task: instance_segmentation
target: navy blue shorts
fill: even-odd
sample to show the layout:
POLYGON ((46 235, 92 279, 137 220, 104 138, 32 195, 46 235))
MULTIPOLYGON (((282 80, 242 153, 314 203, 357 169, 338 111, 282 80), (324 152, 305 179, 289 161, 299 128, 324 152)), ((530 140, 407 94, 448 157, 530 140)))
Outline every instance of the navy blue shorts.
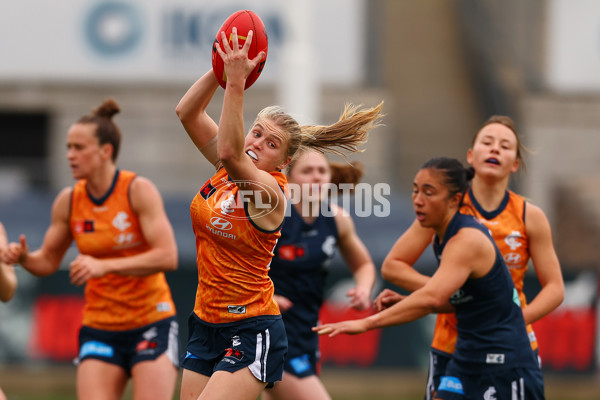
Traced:
POLYGON ((445 400, 503 399, 524 400, 545 400, 543 378, 540 368, 515 368, 493 372, 482 372, 478 374, 460 374, 453 368, 453 364, 449 363, 446 373, 442 378, 436 394, 437 398, 445 400))
POLYGON ((181 367, 209 377, 215 372, 221 370, 232 372, 248 367, 256 379, 271 385, 282 378, 284 361, 287 351, 287 338, 281 316, 264 316, 245 319, 239 322, 223 324, 210 324, 199 319, 193 312, 188 319, 189 337, 186 352, 182 357, 181 367))
MULTIPOLYGON (((451 359, 451 355, 433 348, 430 351, 430 359, 426 391, 425 400, 434 400, 436 391, 440 384, 442 376, 446 375, 447 366, 451 359)), ((538 350, 534 351, 534 352, 541 367, 541 361, 538 350)), ((543 379, 541 383, 543 384, 543 379)))
POLYGON ((174 316, 146 326, 126 331, 113 331, 101 330, 83 326, 79 332, 79 354, 75 361, 76 365, 86 359, 96 359, 121 366, 130 376, 132 367, 139 362, 143 361, 154 360, 166 352, 170 360, 177 366, 178 344, 178 324, 174 316))
POLYGON ((441 380, 441 377, 445 375, 447 365, 451 359, 451 355, 432 348, 431 347, 430 354, 430 358, 425 400, 433 400, 435 397, 435 392, 439 385, 441 380))
POLYGON ((300 318, 297 312, 292 312, 293 308, 282 314, 288 340, 288 353, 285 362, 284 371, 297 377, 302 378, 318 374, 318 369, 317 365, 320 359, 319 346, 319 335, 311 330, 311 327, 318 325, 318 318, 311 323, 308 318, 300 318))

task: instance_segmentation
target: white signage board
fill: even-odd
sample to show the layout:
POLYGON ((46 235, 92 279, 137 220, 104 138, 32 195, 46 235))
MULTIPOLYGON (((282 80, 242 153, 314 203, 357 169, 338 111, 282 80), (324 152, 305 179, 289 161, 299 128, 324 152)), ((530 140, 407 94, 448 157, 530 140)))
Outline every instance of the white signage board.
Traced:
MULTIPOLYGON (((216 32, 228 15, 240 9, 250 9, 258 14, 265 24, 269 37, 269 53, 266 66, 259 82, 273 82, 279 71, 280 55, 286 40, 284 13, 287 1, 281 0, 258 0, 252 1, 212 0, 180 1, 166 0, 21 0, 3 3, 0 7, 0 80, 9 81, 17 80, 104 81, 191 81, 211 67, 211 48, 216 32)), ((315 2, 310 20, 303 23, 314 47, 314 61, 321 82, 340 84, 359 83, 363 77, 365 46, 365 8, 367 4, 362 0, 321 0, 315 2)))

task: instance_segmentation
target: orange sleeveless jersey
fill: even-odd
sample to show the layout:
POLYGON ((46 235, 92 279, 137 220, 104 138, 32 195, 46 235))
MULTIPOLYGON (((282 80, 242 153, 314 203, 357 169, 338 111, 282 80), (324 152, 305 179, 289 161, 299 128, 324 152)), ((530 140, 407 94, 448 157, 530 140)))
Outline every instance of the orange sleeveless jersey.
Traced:
MULTIPOLYGON (((489 213, 482 210, 469 190, 463 201, 462 213, 473 215, 489 229, 496 244, 503 256, 519 295, 522 307, 526 307, 526 298, 523 292, 524 277, 527 270, 529 259, 529 250, 524 218, 526 202, 524 198, 508 190, 507 196, 500 206, 497 211, 489 213)), ((455 314, 438 314, 433 338, 432 347, 438 350, 451 354, 454 350, 456 342, 456 319, 455 314)), ((528 324, 527 329, 532 349, 536 350, 538 346, 532 326, 528 324)))
MULTIPOLYGON (((273 297, 274 287, 268 273, 275 246, 280 235, 280 228, 274 231, 265 231, 255 226, 248 217, 243 199, 245 194, 230 180, 225 168, 221 168, 199 191, 191 203, 190 211, 193 228, 196 238, 198 277, 198 284, 194 312, 202 320, 209 323, 227 323, 262 315, 279 315, 280 311, 273 297)), ((287 184, 287 178, 280 172, 270 172, 283 189, 287 184)))
MULTIPOLYGON (((148 250, 148 246, 144 238, 136 215, 131 208, 129 197, 129 187, 136 174, 128 171, 117 171, 116 179, 108 195, 100 204, 96 204, 89 196, 86 187, 86 180, 80 180, 74 185, 71 198, 70 225, 71 231, 80 253, 101 259, 132 256, 148 250)), ((102 277, 89 279, 85 288, 85 305, 83 315, 83 325, 98 329, 116 331, 135 329, 175 315, 175 308, 164 273, 160 272, 145 276, 127 276, 115 274, 107 274, 102 277)))

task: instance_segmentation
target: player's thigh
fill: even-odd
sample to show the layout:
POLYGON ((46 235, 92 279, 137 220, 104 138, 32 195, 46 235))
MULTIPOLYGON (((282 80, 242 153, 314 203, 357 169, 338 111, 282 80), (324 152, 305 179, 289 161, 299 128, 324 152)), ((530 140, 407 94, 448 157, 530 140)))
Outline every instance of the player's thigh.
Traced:
POLYGON ((269 389, 265 389, 260 400, 330 400, 331 398, 318 375, 312 375, 301 378, 290 373, 284 372, 282 381, 275 383, 274 387, 269 389))
POLYGON ((198 400, 254 400, 258 397, 265 387, 266 383, 259 380, 252 373, 249 368, 243 368, 232 373, 232 372, 221 370, 214 373, 209 380, 198 400))
POLYGON ((193 371, 188 369, 183 369, 181 386, 180 391, 180 400, 196 400, 200 395, 209 381, 210 377, 193 371))
POLYGON ((76 385, 78 398, 82 400, 117 400, 121 398, 128 379, 126 371, 120 366, 91 358, 81 361, 77 368, 77 381, 76 385))
POLYGON ((134 400, 158 400, 163 399, 168 400, 172 399, 176 383, 177 375, 177 369, 166 353, 164 353, 154 360, 144 361, 135 364, 132 370, 132 376, 134 391, 134 400))

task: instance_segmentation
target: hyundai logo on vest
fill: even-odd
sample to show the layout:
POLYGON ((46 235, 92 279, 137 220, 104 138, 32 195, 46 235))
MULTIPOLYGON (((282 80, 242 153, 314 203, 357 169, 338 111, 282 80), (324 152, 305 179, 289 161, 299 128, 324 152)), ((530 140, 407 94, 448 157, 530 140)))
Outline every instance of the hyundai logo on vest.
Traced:
POLYGON ((214 217, 212 218, 211 219, 211 225, 217 229, 222 230, 230 230, 232 227, 232 223, 223 218, 218 217, 214 217))

